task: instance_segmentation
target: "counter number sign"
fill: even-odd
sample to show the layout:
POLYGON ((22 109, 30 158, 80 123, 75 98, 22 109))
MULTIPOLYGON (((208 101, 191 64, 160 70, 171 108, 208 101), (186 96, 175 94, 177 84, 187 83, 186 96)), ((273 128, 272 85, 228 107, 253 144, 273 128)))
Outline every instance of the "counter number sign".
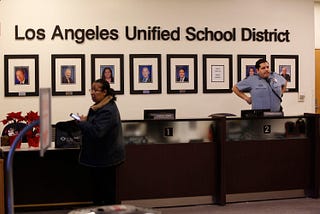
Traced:
POLYGON ((271 132, 271 125, 264 125, 263 130, 265 135, 266 134, 270 134, 271 132))
POLYGON ((167 136, 165 137, 169 136, 173 136, 173 128, 171 127, 166 127, 168 128, 164 128, 164 136, 167 136))

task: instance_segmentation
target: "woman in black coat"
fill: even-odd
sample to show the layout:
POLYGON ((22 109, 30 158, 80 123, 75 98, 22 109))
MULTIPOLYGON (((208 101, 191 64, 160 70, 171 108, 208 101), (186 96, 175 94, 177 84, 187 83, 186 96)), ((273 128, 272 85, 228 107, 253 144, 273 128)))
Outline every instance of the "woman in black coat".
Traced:
POLYGON ((94 103, 90 108, 87 116, 81 116, 78 125, 82 132, 82 142, 79 159, 80 164, 90 167, 93 189, 93 202, 97 205, 108 205, 117 203, 116 198, 116 168, 125 160, 125 154, 122 131, 121 118, 117 106, 115 102, 116 98, 113 90, 110 86, 108 82, 102 79, 98 79, 92 83, 92 86, 90 90, 91 97, 94 103))

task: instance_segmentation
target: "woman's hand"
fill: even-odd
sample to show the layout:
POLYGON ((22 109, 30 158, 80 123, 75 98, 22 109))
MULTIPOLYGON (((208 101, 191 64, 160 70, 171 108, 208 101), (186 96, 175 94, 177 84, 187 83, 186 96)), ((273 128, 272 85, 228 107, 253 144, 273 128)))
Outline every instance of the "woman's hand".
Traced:
POLYGON ((83 115, 80 116, 80 121, 86 121, 87 120, 87 116, 83 115))

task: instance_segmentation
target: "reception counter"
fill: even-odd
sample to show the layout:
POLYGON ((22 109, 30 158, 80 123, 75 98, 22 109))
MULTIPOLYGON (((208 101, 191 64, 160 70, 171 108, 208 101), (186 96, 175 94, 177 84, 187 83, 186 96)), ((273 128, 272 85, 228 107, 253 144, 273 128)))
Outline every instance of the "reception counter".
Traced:
MULTIPOLYGON (((161 206, 184 205, 207 203, 214 203, 222 205, 232 201, 298 197, 310 197, 317 198, 319 194, 319 115, 311 114, 306 114, 302 116, 275 118, 255 118, 249 119, 219 116, 211 119, 123 121, 124 138, 126 143, 126 160, 120 167, 118 171, 118 202, 136 204, 142 201, 152 206, 161 206)), ((79 148, 69 149, 59 149, 51 148, 46 152, 44 157, 39 157, 39 150, 17 150, 14 157, 13 170, 15 208, 19 208, 43 206, 61 206, 79 204, 90 204, 90 196, 89 173, 86 168, 78 165, 79 148)), ((2 157, 5 161, 8 150, 3 149, 2 157)))
POLYGON ((219 138, 216 143, 218 144, 220 157, 221 179, 220 185, 222 190, 220 205, 230 201, 249 200, 253 198, 254 200, 288 197, 318 197, 319 193, 319 171, 317 167, 319 155, 319 116, 307 114, 302 117, 266 118, 243 119, 239 118, 228 119, 224 118, 217 118, 216 123, 217 135, 219 138))

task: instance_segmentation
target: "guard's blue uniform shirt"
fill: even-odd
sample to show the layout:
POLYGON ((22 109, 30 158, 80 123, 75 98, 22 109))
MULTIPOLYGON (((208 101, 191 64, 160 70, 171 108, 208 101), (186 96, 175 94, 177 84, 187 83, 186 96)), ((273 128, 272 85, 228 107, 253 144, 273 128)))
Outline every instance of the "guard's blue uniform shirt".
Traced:
POLYGON ((286 84, 286 80, 281 76, 275 73, 271 73, 268 79, 270 84, 264 79, 257 75, 251 76, 237 83, 236 85, 239 90, 243 92, 248 92, 251 94, 252 104, 252 109, 270 109, 270 111, 280 111, 281 102, 279 98, 275 95, 271 88, 272 87, 275 92, 281 97, 282 86, 286 84))

